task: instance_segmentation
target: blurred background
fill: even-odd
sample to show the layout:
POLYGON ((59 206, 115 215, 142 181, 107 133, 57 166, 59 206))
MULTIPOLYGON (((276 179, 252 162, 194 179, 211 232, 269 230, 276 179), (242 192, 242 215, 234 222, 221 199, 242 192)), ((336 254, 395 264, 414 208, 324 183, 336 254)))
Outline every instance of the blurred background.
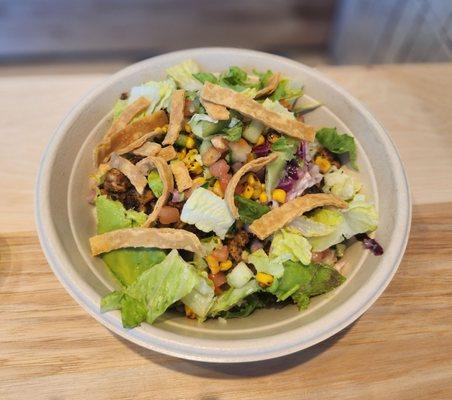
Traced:
POLYGON ((452 50, 452 0, 174 0, 0 0, 0 75, 17 75, 30 73, 72 73, 113 72, 128 64, 158 54, 179 49, 204 46, 226 46, 252 48, 290 57, 312 66, 327 64, 365 64, 450 61, 452 50))

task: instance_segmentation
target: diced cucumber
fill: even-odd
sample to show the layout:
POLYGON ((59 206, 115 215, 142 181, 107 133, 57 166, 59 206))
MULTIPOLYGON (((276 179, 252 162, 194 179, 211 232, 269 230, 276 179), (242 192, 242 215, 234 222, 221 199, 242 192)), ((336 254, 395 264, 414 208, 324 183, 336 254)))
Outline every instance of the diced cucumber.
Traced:
POLYGON ((200 121, 197 123, 192 125, 191 127, 194 134, 196 136, 203 139, 209 136, 219 132, 227 126, 227 121, 219 121, 215 123, 214 122, 206 121, 200 121))
POLYGON ((176 145, 181 147, 185 147, 188 136, 184 134, 179 134, 179 135, 175 143, 176 145))
POLYGON ((233 269, 227 276, 227 281, 230 286, 236 288, 240 288, 246 285, 250 280, 253 276, 252 272, 243 261, 239 263, 233 269))
POLYGON ((259 136, 263 133, 265 126, 262 122, 256 120, 252 120, 249 125, 245 128, 242 134, 243 138, 254 144, 257 143, 259 136))
POLYGON ((322 105, 321 103, 315 100, 311 99, 309 99, 305 96, 301 96, 295 102, 293 107, 292 112, 300 114, 304 114, 314 110, 322 105))

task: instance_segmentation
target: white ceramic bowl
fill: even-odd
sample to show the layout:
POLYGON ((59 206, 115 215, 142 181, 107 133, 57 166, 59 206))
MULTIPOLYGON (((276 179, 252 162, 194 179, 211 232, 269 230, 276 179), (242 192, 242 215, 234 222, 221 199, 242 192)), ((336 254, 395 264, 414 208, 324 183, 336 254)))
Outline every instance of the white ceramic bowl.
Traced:
POLYGON ((388 285, 400 262, 407 242, 411 218, 411 206, 407 180, 396 148, 383 128, 359 102, 338 86, 314 70, 296 62, 277 56, 249 50, 222 48, 201 48, 166 54, 137 63, 117 73, 91 91, 72 109, 57 129, 43 156, 36 189, 36 218, 41 245, 54 272, 65 288, 82 307, 105 326, 121 336, 144 347, 170 355, 195 360, 213 362, 241 362, 262 360, 286 355, 309 347, 331 336, 350 324, 366 311, 388 285), (88 237, 95 233, 93 210, 86 202, 88 175, 92 170, 92 149, 101 136, 109 122, 109 113, 119 94, 144 81, 163 78, 165 68, 189 58, 196 60, 207 70, 218 71, 233 65, 278 71, 305 84, 306 93, 325 105, 309 115, 308 122, 316 126, 337 126, 340 130, 352 132, 359 143, 358 156, 361 178, 380 213, 380 219, 377 237, 385 250, 384 256, 376 257, 365 251, 358 242, 348 250, 346 256, 349 265, 344 272, 348 279, 341 287, 331 293, 314 298, 308 311, 299 313, 294 305, 278 310, 259 310, 248 318, 229 320, 226 325, 212 319, 203 324, 175 315, 164 316, 153 326, 145 324, 133 330, 123 329, 118 311, 100 314, 99 305, 100 297, 116 286, 102 262, 89 256, 88 237))

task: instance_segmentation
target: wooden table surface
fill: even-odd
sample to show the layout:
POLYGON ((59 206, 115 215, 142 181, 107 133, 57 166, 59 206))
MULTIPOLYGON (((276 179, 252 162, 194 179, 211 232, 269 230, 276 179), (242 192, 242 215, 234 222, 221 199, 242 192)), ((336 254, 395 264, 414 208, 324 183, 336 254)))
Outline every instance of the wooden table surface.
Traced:
POLYGON ((393 281, 373 307, 351 326, 323 343, 287 357, 263 362, 235 365, 204 364, 177 359, 143 349, 114 335, 86 314, 63 289, 49 268, 39 246, 33 218, 33 186, 40 155, 54 128, 77 99, 105 76, 101 75, 29 76, 0 78, 0 179, 1 185, 0 208, 0 399, 216 399, 410 399, 452 399, 452 393, 452 134, 452 64, 325 68, 319 68, 363 101, 388 130, 398 146, 409 176, 414 203, 411 235, 405 257, 393 281))

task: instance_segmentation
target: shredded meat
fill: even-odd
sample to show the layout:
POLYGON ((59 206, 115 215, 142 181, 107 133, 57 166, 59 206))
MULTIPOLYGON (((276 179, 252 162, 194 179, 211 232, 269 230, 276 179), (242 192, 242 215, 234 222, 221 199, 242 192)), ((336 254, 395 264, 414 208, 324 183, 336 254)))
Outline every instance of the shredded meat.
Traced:
POLYGON ((241 258, 242 252, 248 243, 250 239, 249 235, 246 231, 242 230, 242 231, 237 232, 233 238, 228 241, 227 245, 229 252, 230 256, 237 262, 241 261, 241 258))
POLYGON ((108 192, 119 193, 123 193, 127 191, 131 186, 131 184, 129 180, 123 173, 116 169, 111 169, 106 173, 104 182, 102 187, 108 192))

